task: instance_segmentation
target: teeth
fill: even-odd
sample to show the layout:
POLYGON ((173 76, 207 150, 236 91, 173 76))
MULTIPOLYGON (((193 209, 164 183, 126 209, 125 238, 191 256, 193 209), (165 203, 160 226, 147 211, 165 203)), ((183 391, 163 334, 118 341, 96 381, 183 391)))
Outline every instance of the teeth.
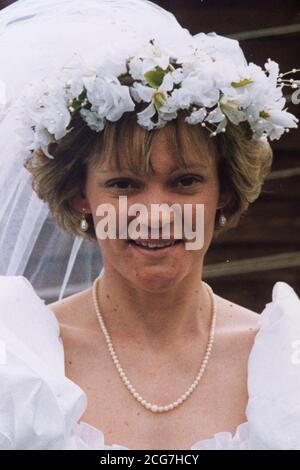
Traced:
POLYGON ((164 247, 171 246, 175 244, 175 241, 171 242, 172 243, 158 244, 152 243, 138 242, 136 239, 135 242, 139 245, 150 248, 159 248, 164 247))

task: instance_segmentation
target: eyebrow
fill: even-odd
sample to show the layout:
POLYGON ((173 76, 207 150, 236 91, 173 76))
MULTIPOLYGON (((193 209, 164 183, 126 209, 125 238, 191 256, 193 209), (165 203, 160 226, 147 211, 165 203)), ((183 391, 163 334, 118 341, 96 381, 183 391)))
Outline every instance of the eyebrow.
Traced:
MULTIPOLYGON (((208 168, 208 165, 207 165, 203 163, 195 163, 197 164, 188 165, 186 166, 173 168, 169 173, 170 174, 171 174, 184 170, 189 170, 195 168, 208 168)), ((117 170, 110 169, 112 170, 99 170, 99 173, 107 173, 117 171, 119 170, 115 169, 117 170)), ((129 167, 125 167, 120 169, 120 173, 123 171, 128 171, 132 172, 132 171, 129 167)), ((155 175, 155 170, 154 173, 155 175)))
POLYGON ((195 168, 208 168, 208 165, 207 165, 203 163, 198 163, 194 164, 181 167, 177 167, 172 170, 171 170, 170 174, 183 170, 187 170, 195 168))

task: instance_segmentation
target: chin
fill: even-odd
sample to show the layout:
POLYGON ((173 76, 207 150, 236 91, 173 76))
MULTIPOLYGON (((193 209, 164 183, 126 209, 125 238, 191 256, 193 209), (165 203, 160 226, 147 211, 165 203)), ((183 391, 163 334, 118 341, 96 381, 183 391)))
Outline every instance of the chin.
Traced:
POLYGON ((169 288, 178 282, 182 279, 184 270, 180 269, 180 266, 172 267, 164 266, 156 265, 158 266, 140 267, 132 267, 130 273, 136 273, 136 276, 132 277, 131 275, 131 281, 136 287, 144 290, 150 292, 157 293, 167 291, 171 289, 169 288))

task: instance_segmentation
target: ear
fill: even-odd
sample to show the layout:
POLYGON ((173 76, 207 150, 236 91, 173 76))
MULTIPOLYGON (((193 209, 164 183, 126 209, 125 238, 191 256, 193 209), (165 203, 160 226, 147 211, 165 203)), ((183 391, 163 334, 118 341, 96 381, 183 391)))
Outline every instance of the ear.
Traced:
POLYGON ((220 209, 224 207, 232 200, 232 196, 228 193, 225 193, 221 195, 219 199, 217 209, 220 209))
POLYGON ((79 212, 91 213, 92 212, 90 207, 89 202, 84 192, 82 191, 80 191, 80 193, 72 198, 70 202, 72 208, 79 212))

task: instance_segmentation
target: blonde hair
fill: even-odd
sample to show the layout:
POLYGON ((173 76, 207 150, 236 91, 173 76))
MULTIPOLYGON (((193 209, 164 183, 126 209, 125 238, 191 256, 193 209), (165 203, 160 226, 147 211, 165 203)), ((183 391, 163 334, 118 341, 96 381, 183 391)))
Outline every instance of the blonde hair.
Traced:
MULTIPOLYGON (((90 230, 82 232, 79 225, 80 215, 71 205, 71 199, 82 191, 85 183, 88 165, 97 166, 108 159, 112 167, 120 168, 120 154, 136 174, 147 173, 151 165, 150 156, 154 141, 161 129, 147 131, 136 122, 136 113, 125 113, 116 123, 107 121, 106 126, 102 132, 97 133, 84 124, 80 117, 75 117, 71 123, 73 130, 63 138, 59 144, 51 144, 49 150, 55 159, 50 159, 40 150, 34 153, 25 161, 24 166, 32 175, 32 187, 39 197, 46 203, 61 229, 73 235, 79 235, 92 241, 97 240, 91 214, 87 215, 90 230)), ((221 194, 224 190, 231 195, 230 201, 221 211, 227 218, 227 224, 222 228, 218 223, 218 210, 215 224, 214 238, 237 225, 241 217, 246 211, 249 205, 258 198, 265 178, 271 169, 273 153, 269 143, 265 140, 256 140, 252 138, 248 128, 244 123, 236 126, 229 122, 225 132, 209 139, 209 132, 200 125, 190 125, 184 121, 185 111, 181 109, 176 120, 168 122, 164 129, 174 148, 175 159, 180 166, 186 166, 185 156, 193 153, 201 159, 206 158, 203 154, 203 138, 217 160, 217 166, 221 194)))

